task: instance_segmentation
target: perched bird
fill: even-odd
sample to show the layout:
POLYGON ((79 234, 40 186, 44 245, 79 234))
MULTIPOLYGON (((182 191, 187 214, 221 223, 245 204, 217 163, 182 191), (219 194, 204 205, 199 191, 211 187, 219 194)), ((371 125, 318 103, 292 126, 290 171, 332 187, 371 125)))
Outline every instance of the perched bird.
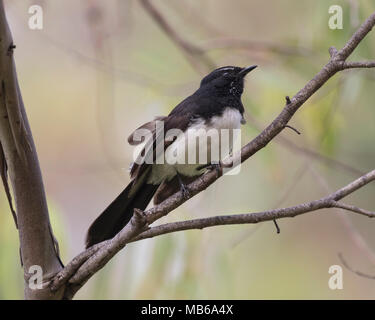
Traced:
POLYGON ((133 214, 134 208, 144 210, 154 196, 154 204, 160 203, 173 194, 181 190, 184 194, 188 194, 187 185, 205 172, 209 168, 220 160, 222 155, 231 151, 219 152, 219 158, 210 157, 213 142, 218 143, 220 148, 221 140, 209 139, 206 146, 207 155, 205 163, 195 162, 174 163, 167 160, 172 158, 179 152, 186 151, 185 158, 198 148, 193 144, 194 151, 190 146, 189 133, 193 131, 207 132, 213 129, 219 130, 226 129, 239 129, 241 124, 245 124, 244 115, 244 108, 241 101, 244 85, 244 77, 257 66, 243 67, 226 66, 216 69, 202 79, 198 90, 175 107, 168 116, 156 118, 140 127, 129 136, 128 141, 131 145, 142 145, 143 160, 147 158, 153 161, 135 161, 130 168, 131 181, 118 197, 114 200, 92 224, 88 231, 86 239, 86 248, 113 237, 129 222, 133 214), (135 139, 136 133, 142 130, 150 130, 151 134, 147 141, 135 139), (172 137, 167 137, 171 129, 178 129, 179 134, 172 137), (163 130, 158 130, 158 123, 163 125, 163 130), (162 142, 162 148, 156 147, 162 142))

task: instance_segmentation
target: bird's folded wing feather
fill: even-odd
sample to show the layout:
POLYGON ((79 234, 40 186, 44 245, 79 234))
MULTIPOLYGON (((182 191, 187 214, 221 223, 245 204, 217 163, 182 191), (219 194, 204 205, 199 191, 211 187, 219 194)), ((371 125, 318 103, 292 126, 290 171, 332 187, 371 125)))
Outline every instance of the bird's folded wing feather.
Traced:
POLYGON ((138 128, 129 136, 128 141, 130 145, 140 145, 142 142, 144 145, 137 157, 134 163, 132 163, 130 170, 130 177, 135 179, 143 173, 147 167, 157 159, 161 152, 164 152, 167 147, 170 146, 177 137, 172 137, 175 139, 166 139, 166 135, 170 129, 180 129, 181 131, 185 131, 191 119, 188 115, 170 115, 166 117, 158 117, 154 120, 143 125, 138 128), (136 131, 140 129, 145 129, 150 131, 152 134, 144 139, 133 139, 137 136, 136 131), (162 121, 164 126, 157 125, 157 121, 162 121), (157 147, 161 142, 164 146, 163 148, 157 147), (151 161, 145 162, 146 159, 151 161))

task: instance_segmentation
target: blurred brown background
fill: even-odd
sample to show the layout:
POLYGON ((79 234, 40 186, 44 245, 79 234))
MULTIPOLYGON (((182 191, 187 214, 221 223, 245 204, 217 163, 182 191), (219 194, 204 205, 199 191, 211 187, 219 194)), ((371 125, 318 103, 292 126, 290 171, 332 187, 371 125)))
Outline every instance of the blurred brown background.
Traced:
MULTIPOLYGON (((140 2, 135 0, 83 1, 35 1, 6 1, 7 14, 16 46, 15 55, 19 80, 41 164, 54 231, 60 243, 63 261, 67 262, 83 249, 85 233, 89 225, 129 181, 127 169, 132 159, 132 148, 125 142, 129 133, 139 125, 157 115, 165 115, 178 103, 197 88, 201 78, 215 66, 256 64, 260 67, 248 77, 243 99, 249 123, 243 128, 242 142, 247 142, 280 112, 286 95, 294 95, 329 60, 328 49, 332 44, 340 49, 360 23, 375 10, 374 1, 315 0, 261 1, 236 0, 174 1, 170 0, 150 1, 173 31, 166 33, 140 2), (344 27, 341 31, 328 29, 328 7, 334 4, 342 5, 344 27), (44 30, 29 30, 29 6, 41 4, 44 14, 44 30)), ((342 263, 338 257, 339 251, 355 269, 375 275, 375 221, 335 210, 323 210, 291 219, 279 220, 281 233, 277 235, 272 222, 259 225, 217 227, 201 231, 183 232, 130 244, 87 284, 76 296, 82 299, 182 299, 348 299, 374 299, 375 281, 360 277, 344 268, 344 289, 332 291, 328 288, 329 266, 342 263)), ((276 140, 244 164, 239 175, 225 177, 168 216, 169 221, 221 214, 249 212, 295 204, 320 197, 344 185, 374 167, 375 108, 374 70, 352 70, 339 73, 305 104, 290 122, 303 133, 299 136, 289 129, 282 132, 282 140, 276 140)), ((0 194, 0 299, 18 299, 23 297, 23 273, 19 263, 17 235, 3 190, 0 194)), ((370 209, 375 209, 374 185, 369 185, 348 198, 348 202, 370 209)), ((375 34, 373 30, 350 59, 375 59, 375 34)))

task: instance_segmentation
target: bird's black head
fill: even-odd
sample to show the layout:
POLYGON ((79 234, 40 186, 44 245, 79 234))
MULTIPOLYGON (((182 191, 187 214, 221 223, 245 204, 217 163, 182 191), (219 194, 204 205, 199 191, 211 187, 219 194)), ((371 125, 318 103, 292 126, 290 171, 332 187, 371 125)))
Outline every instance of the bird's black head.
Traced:
POLYGON ((200 86, 200 89, 204 89, 210 91, 215 91, 216 94, 223 95, 232 95, 240 98, 243 92, 244 84, 244 77, 251 71, 258 66, 253 65, 248 67, 242 68, 241 67, 229 66, 219 68, 213 71, 202 79, 200 86))

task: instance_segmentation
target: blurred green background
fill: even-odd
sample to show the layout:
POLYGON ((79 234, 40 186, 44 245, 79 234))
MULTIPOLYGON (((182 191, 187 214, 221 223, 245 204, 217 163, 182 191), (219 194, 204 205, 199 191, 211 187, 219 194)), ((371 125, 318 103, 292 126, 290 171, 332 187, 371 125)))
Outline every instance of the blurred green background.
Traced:
MULTIPOLYGON (((197 88, 201 78, 215 66, 256 64, 260 67, 248 77, 243 98, 248 124, 243 128, 242 143, 249 141, 282 110, 286 95, 293 96, 329 59, 328 48, 333 45, 340 49, 361 22, 375 10, 375 1, 314 0, 263 1, 187 0, 179 1, 165 0, 151 1, 183 44, 179 45, 164 32, 139 1, 122 0, 8 1, 6 10, 16 46, 15 55, 20 84, 41 164, 54 231, 62 250, 62 259, 66 263, 83 249, 85 233, 89 225, 129 181, 127 169, 132 159, 132 149, 125 140, 135 127, 158 115, 166 115, 178 103, 197 88), (29 6, 41 4, 44 14, 44 30, 29 30, 29 6), (343 13, 343 30, 328 29, 328 8, 334 4, 342 5, 343 13)), ((279 220, 281 233, 277 234, 272 222, 255 225, 229 226, 178 233, 130 244, 101 271, 97 273, 77 295, 78 299, 375 299, 375 281, 361 277, 344 268, 344 290, 332 290, 328 288, 329 266, 342 263, 338 256, 339 251, 353 268, 375 276, 375 221, 336 210, 323 210, 291 219, 279 220)), ((318 198, 346 184, 364 172, 374 169, 375 108, 374 70, 349 70, 336 75, 303 106, 290 123, 303 133, 299 136, 291 130, 284 130, 278 139, 243 164, 240 175, 225 177, 172 213, 161 222, 222 214, 250 212, 291 205, 318 198)), ((0 299, 23 299, 23 272, 19 264, 18 238, 3 190, 0 194, 0 299)), ((374 185, 368 185, 345 201, 369 209, 375 209, 374 185)), ((375 59, 375 30, 360 45, 350 59, 375 59)))

